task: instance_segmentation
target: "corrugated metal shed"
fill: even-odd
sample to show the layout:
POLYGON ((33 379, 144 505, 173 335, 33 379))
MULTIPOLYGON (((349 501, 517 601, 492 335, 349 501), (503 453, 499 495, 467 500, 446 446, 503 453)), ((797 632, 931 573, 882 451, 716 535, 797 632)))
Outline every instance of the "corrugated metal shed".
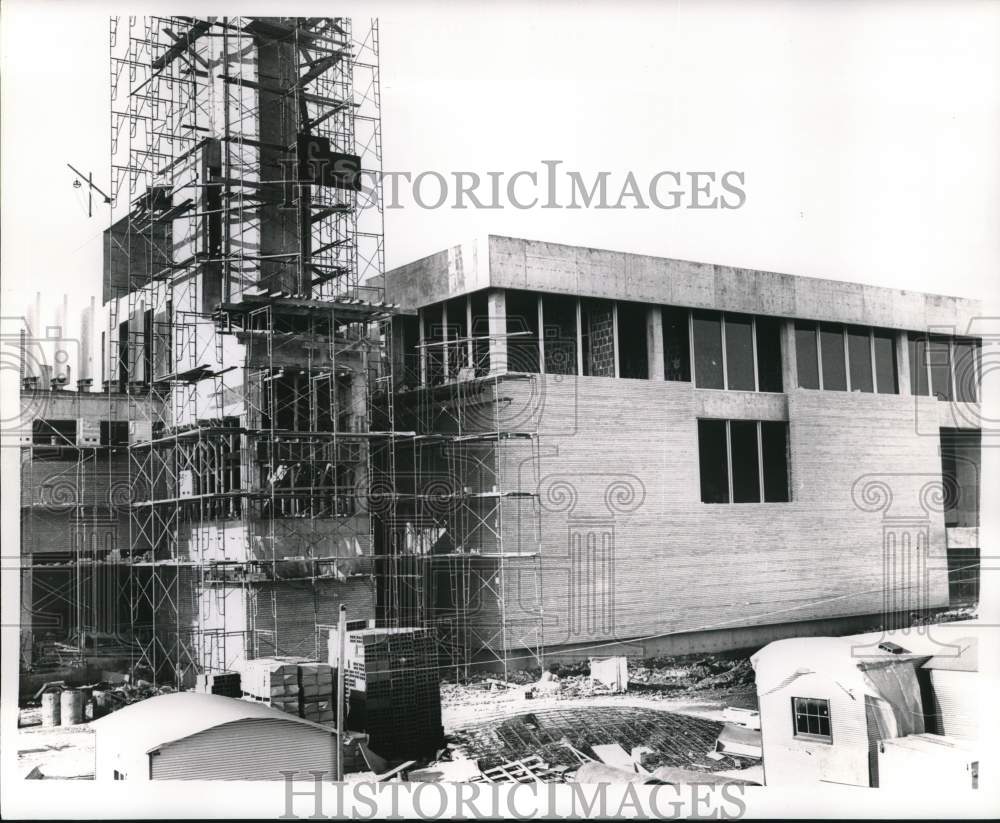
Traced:
POLYGON ((322 770, 334 774, 336 765, 336 737, 333 729, 271 708, 260 703, 203 693, 184 692, 155 697, 132 705, 92 723, 97 735, 97 770, 99 778, 111 777, 111 771, 122 772, 130 779, 282 779, 282 771, 322 770))

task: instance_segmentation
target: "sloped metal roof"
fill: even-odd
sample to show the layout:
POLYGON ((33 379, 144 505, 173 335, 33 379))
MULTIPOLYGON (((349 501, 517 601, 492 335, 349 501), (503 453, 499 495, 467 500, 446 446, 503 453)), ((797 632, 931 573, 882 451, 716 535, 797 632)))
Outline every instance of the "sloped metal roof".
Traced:
POLYGON ((309 726, 326 734, 336 734, 333 729, 270 707, 258 702, 197 692, 179 692, 154 697, 129 705, 90 724, 103 737, 109 736, 117 740, 121 749, 138 749, 147 753, 165 745, 226 724, 246 720, 276 720, 309 726))

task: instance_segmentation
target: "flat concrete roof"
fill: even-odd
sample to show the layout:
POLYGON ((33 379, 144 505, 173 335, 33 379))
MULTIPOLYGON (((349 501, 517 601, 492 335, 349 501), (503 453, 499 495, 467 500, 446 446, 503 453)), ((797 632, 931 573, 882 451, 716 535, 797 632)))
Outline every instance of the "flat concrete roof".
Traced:
POLYGON ((446 299, 489 288, 518 289, 549 293, 751 313, 800 319, 823 320, 906 330, 924 330, 976 335, 974 320, 982 314, 977 300, 757 270, 494 235, 449 248, 391 270, 385 276, 386 298, 408 312, 446 299))

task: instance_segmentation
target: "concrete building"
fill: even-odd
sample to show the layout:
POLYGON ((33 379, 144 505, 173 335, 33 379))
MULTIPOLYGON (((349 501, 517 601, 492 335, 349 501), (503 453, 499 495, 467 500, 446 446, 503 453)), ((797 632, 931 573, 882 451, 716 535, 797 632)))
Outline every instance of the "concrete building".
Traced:
POLYGON ((386 273, 386 298, 400 307, 393 338, 397 422, 419 434, 396 458, 397 471, 449 503, 423 526, 438 581, 458 558, 474 571, 430 605, 444 625, 462 623, 472 655, 505 657, 543 646, 547 656, 600 653, 702 651, 758 645, 781 636, 834 633, 898 620, 974 598, 978 559, 979 355, 976 301, 848 283, 489 235, 482 241, 459 245, 386 273))
POLYGON ((323 771, 332 779, 336 775, 337 745, 335 730, 252 701, 192 692, 159 695, 128 706, 92 723, 95 734, 95 780, 283 780, 282 771, 298 772, 323 771))
POLYGON ((768 786, 797 786, 825 782, 871 787, 903 788, 917 773, 924 773, 942 788, 978 788, 978 733, 983 703, 990 691, 979 671, 975 620, 896 631, 839 637, 792 638, 772 642, 753 656, 760 713, 765 781, 768 786))

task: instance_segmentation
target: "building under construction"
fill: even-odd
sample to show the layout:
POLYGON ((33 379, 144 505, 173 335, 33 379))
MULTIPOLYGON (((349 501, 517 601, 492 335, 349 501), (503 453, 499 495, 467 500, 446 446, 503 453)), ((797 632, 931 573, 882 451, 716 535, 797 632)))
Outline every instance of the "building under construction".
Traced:
POLYGON ((489 492, 469 492, 471 477, 457 488, 413 459, 430 436, 430 403, 422 401, 401 427, 394 413, 389 324, 393 308, 384 301, 378 26, 340 18, 216 18, 150 17, 111 19, 111 222, 105 234, 103 296, 109 320, 100 340, 101 392, 84 383, 76 393, 25 366, 24 402, 41 404, 34 431, 24 430, 24 662, 35 665, 55 648, 62 663, 117 656, 162 682, 190 683, 195 672, 231 669, 243 659, 271 655, 324 656, 326 633, 344 603, 352 622, 390 626, 440 624, 442 662, 463 668, 481 632, 469 627, 467 602, 492 586, 497 544, 470 563, 470 542, 487 519, 476 501, 504 499, 483 477, 490 462, 481 445, 494 442, 492 428, 459 448, 489 492))
POLYGON ((23 664, 35 668, 115 659, 164 683, 191 684, 196 673, 229 670, 254 657, 299 656, 321 660, 341 603, 358 626, 430 628, 442 670, 461 676, 473 665, 537 667, 548 653, 698 651, 759 645, 781 635, 842 631, 860 622, 975 600, 978 570, 980 309, 975 301, 493 236, 384 273, 378 24, 338 18, 147 18, 111 20, 111 215, 105 235, 103 297, 109 323, 94 346, 96 367, 73 392, 26 356, 22 405, 23 664))

